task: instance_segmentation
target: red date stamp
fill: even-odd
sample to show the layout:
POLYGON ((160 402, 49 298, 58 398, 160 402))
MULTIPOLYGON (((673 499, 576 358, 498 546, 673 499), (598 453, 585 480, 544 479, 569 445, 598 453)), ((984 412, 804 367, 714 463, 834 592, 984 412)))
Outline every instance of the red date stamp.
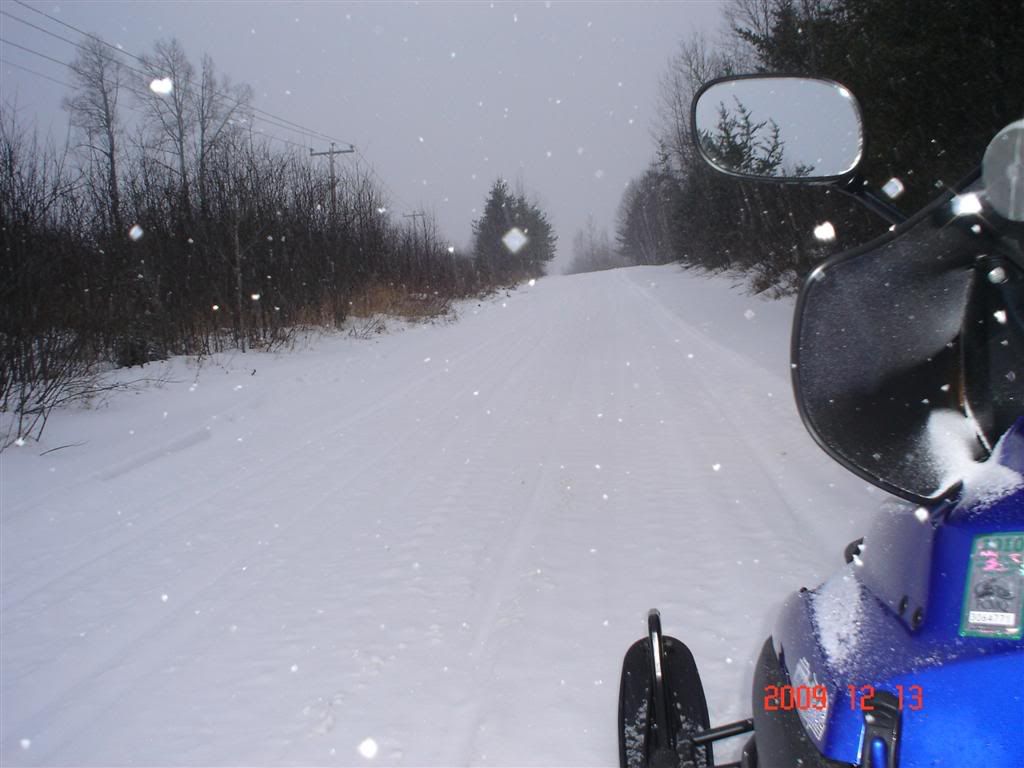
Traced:
MULTIPOLYGON (((919 711, 924 708, 924 693, 921 685, 896 685, 897 708, 901 711, 905 709, 919 711)), ((850 710, 859 710, 863 712, 869 712, 874 710, 873 701, 876 691, 875 687, 870 685, 847 685, 850 710)))
POLYGON ((765 711, 783 711, 800 710, 804 711, 813 709, 823 711, 828 708, 828 692, 826 686, 822 685, 809 686, 805 685, 765 685, 764 707, 765 711))
MULTIPOLYGON (((828 688, 823 685, 766 685, 764 693, 764 711, 808 711, 812 710, 823 711, 828 710, 828 688)), ((924 709, 924 693, 921 685, 895 685, 895 693, 899 710, 918 711, 924 709)), ((870 712, 875 710, 873 702, 876 691, 875 687, 870 685, 847 685, 850 709, 855 711, 870 712)))

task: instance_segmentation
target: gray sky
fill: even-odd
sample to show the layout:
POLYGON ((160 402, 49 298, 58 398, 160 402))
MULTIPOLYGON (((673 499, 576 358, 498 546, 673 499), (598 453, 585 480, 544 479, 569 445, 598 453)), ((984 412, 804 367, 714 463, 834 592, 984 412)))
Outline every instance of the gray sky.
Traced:
MULTIPOLYGON (((148 52, 156 40, 177 36, 196 65, 204 52, 212 56, 220 72, 255 88, 254 106, 356 145, 389 189, 395 215, 420 208, 435 214, 444 235, 460 248, 470 245, 472 221, 478 216, 491 183, 499 176, 522 184, 547 212, 559 237, 559 266, 570 259, 572 237, 590 215, 612 233, 622 189, 651 160, 658 82, 678 44, 697 30, 718 33, 721 3, 692 0, 666 3, 526 2, 407 3, 289 2, 222 0, 218 2, 122 2, 25 0, 29 5, 139 55, 148 52)), ((3 62, 0 67, 3 100, 16 103, 23 118, 63 136, 67 121, 59 106, 64 88, 3 62)), ((66 62, 73 60, 74 47, 2 15, 2 38, 66 62)), ((68 69, 8 44, 0 44, 2 59, 67 83, 68 69)), ((75 41, 80 36, 12 1, 1 0, 2 10, 75 41)), ((323 151, 328 143, 266 125, 265 131, 323 151)))

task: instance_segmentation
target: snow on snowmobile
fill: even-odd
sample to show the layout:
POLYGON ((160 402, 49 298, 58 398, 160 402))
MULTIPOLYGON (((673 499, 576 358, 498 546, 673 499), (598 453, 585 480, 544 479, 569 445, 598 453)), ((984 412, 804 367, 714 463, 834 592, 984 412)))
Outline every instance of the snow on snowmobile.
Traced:
MULTIPOLYGON (((784 603, 754 669, 751 719, 712 728, 697 664, 685 644, 662 633, 659 612, 650 611, 648 636, 632 645, 623 662, 619 703, 620 764, 625 768, 726 768, 714 760, 714 744, 737 735, 747 740, 733 768, 979 766, 1024 767, 1024 479, 1024 119, 1008 125, 991 140, 978 171, 907 220, 858 174, 864 143, 859 105, 846 87, 829 80, 757 75, 713 80, 696 95, 692 110, 694 139, 704 160, 725 174, 788 183, 828 184, 855 196, 894 225, 886 236, 826 260, 808 276, 797 302, 792 342, 792 379, 801 418, 818 445, 853 473, 907 502, 886 506, 866 536, 846 548, 844 568, 817 589, 803 588, 784 603)), ((895 179, 886 188, 892 198, 900 185, 895 179)))

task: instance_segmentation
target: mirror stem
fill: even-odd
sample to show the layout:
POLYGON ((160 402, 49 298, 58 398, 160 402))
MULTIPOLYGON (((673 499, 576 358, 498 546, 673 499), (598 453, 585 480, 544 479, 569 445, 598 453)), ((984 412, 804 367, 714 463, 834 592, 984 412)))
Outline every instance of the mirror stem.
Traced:
POLYGON ((836 185, 839 190, 857 199, 860 203, 892 224, 899 224, 907 220, 906 216, 897 208, 870 189, 867 182, 860 174, 856 174, 847 182, 836 185))

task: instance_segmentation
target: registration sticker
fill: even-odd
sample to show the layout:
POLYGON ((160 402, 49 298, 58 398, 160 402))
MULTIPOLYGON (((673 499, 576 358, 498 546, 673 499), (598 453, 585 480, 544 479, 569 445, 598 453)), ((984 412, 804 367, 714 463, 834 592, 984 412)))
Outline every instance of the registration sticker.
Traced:
POLYGON ((959 634, 966 636, 1018 639, 1022 637, 1022 609, 1024 599, 1024 531, 980 535, 974 538, 968 570, 959 634))

